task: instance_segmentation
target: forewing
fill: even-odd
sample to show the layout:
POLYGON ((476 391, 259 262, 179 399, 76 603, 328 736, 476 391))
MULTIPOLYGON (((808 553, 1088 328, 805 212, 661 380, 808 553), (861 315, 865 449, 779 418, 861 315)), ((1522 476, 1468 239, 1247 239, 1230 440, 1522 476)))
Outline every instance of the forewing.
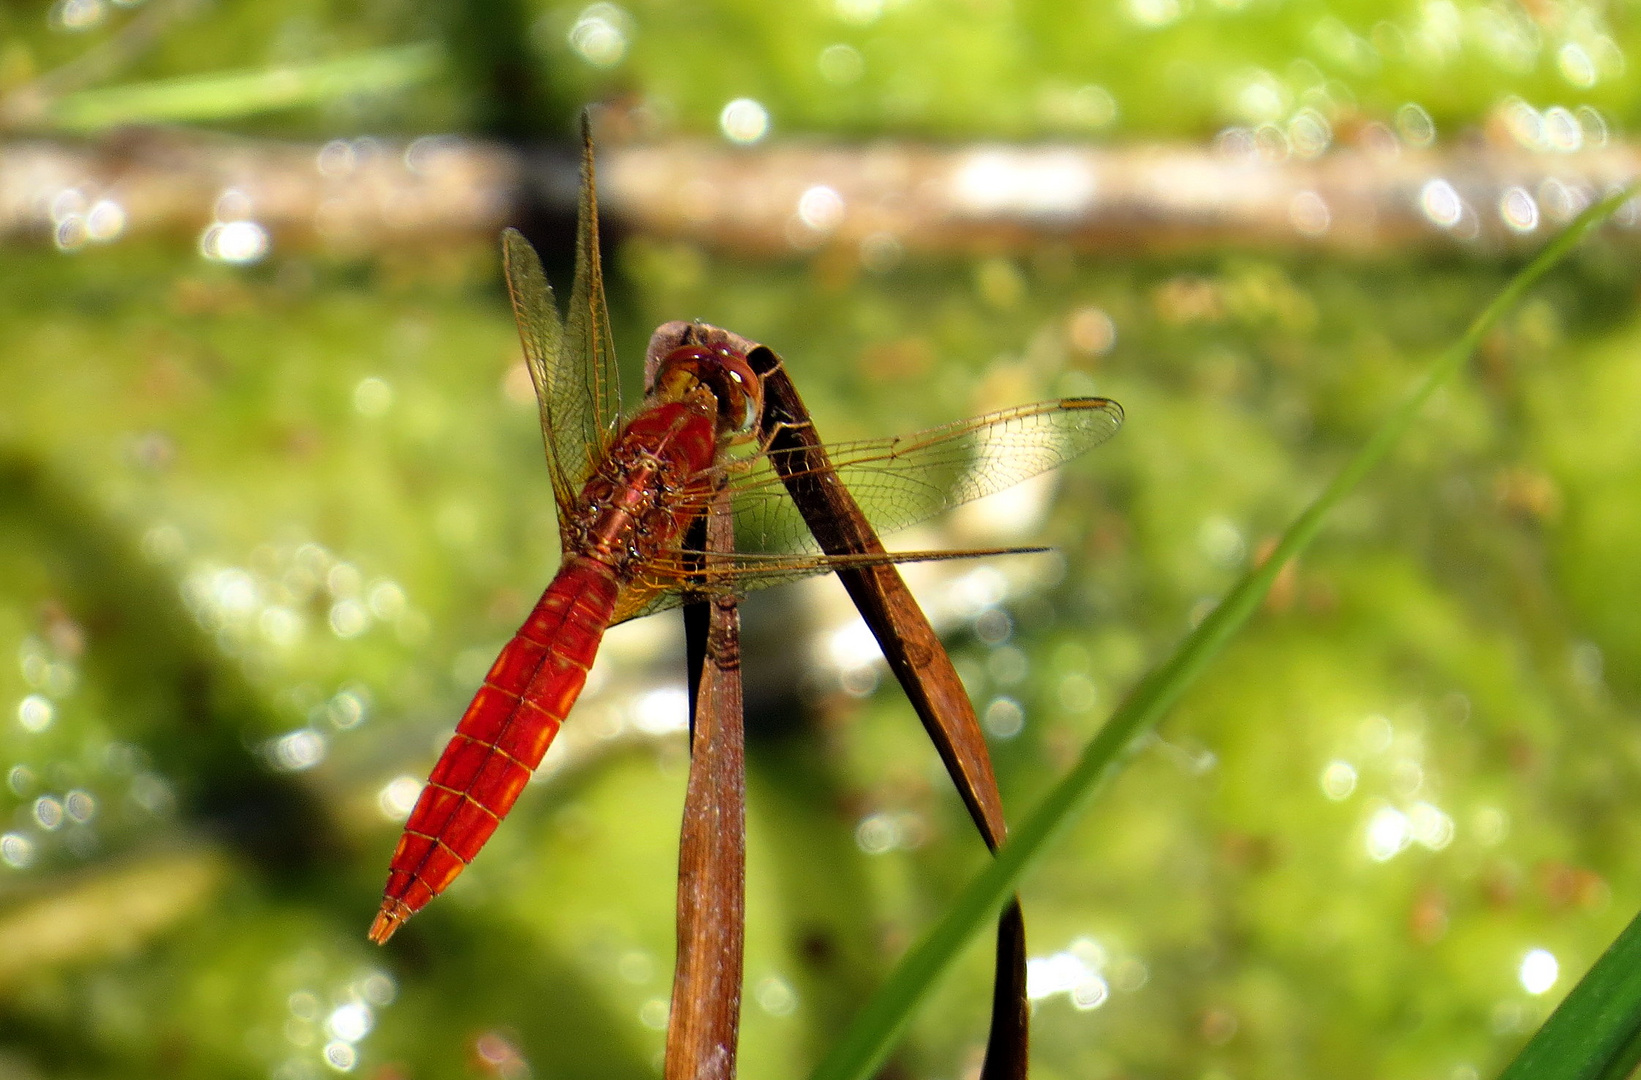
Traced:
MULTIPOLYGON (((1113 436, 1124 418, 1120 406, 1109 400, 1082 398, 1027 405, 893 438, 835 444, 825 447, 838 479, 854 494, 875 529, 885 532, 908 527, 966 502, 998 492, 1069 461, 1113 436)), ((770 456, 760 454, 728 466, 737 530, 737 553, 704 574, 690 551, 675 551, 658 556, 623 590, 614 618, 617 623, 680 605, 693 584, 705 592, 747 592, 846 567, 1006 553, 1009 549, 963 552, 923 552, 830 556, 820 553, 770 456)))
POLYGON ((594 158, 589 118, 583 113, 581 129, 583 147, 582 182, 578 215, 575 274, 566 322, 565 343, 560 368, 552 372, 555 407, 571 422, 561 428, 559 454, 564 461, 577 466, 566 470, 582 483, 604 457, 618 432, 620 405, 619 379, 602 278, 594 158))
MULTIPOLYGON (((1114 435, 1124 419, 1120 405, 1106 399, 1074 398, 1015 407, 902 436, 828 445, 825 450, 838 480, 854 495, 875 531, 882 533, 906 528, 962 504, 1005 489, 1076 458, 1114 435)), ((814 550, 806 524, 788 496, 777 466, 781 451, 746 460, 743 475, 732 479, 738 548, 757 551, 814 550)))
POLYGON ((698 595, 741 594, 844 569, 1046 551, 1042 548, 994 548, 950 551, 875 552, 832 555, 734 553, 727 555, 714 552, 715 564, 703 570, 700 559, 702 552, 683 549, 655 559, 623 588, 615 607, 611 625, 680 606, 698 595))
POLYGON ((554 378, 563 379, 563 329, 552 293, 535 250, 521 233, 511 227, 502 232, 503 261, 506 279, 526 361, 536 393, 548 465, 562 524, 579 488, 578 477, 573 471, 577 458, 567 464, 564 455, 565 431, 576 427, 554 378))

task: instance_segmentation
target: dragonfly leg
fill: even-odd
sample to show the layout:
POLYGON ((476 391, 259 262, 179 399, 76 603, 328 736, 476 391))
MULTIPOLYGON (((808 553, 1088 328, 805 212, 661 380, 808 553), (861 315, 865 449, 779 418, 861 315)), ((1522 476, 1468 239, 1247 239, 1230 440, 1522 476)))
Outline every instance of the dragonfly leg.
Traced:
POLYGON ((786 431, 813 428, 813 422, 806 419, 802 421, 780 420, 760 435, 758 453, 767 454, 777 439, 786 431))

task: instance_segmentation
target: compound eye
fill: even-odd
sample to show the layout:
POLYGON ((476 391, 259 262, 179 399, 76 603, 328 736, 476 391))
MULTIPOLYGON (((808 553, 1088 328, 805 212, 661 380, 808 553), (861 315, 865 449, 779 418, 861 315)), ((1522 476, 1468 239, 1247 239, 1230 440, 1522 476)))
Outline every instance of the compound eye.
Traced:
POLYGON ((722 389, 720 393, 720 427, 727 433, 742 434, 753 430, 761 412, 761 383, 743 359, 733 353, 720 357, 719 371, 722 377, 722 389))

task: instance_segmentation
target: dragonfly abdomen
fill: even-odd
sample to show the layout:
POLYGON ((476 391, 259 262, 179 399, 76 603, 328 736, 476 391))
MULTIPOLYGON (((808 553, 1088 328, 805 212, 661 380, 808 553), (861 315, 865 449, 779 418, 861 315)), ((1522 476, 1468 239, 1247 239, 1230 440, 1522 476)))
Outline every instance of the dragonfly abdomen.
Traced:
POLYGON ((369 934, 374 941, 386 941, 403 921, 448 886, 479 851, 517 799, 585 684, 587 673, 614 610, 619 584, 609 566, 588 558, 568 558, 517 634, 503 649, 439 759, 412 812, 392 858, 382 906, 369 934))

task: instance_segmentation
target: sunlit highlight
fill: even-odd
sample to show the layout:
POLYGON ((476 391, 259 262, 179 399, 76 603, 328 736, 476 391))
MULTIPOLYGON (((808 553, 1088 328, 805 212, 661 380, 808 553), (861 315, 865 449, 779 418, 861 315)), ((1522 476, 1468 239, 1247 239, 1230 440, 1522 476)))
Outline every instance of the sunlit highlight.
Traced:
POLYGON ((1561 153, 1572 153, 1581 149, 1583 144, 1583 130, 1577 118, 1567 109, 1561 106, 1552 106, 1543 113, 1545 142, 1550 150, 1561 153))
POLYGON ((360 381, 355 388, 353 395, 354 408, 360 415, 368 417, 378 417, 384 415, 391 407, 394 397, 393 387, 387 380, 376 376, 370 376, 360 381))
POLYGON ((0 862, 13 869, 25 869, 33 864, 35 856, 35 846, 32 840, 20 833, 8 832, 0 836, 0 862))
POLYGON ((1587 89, 1594 86, 1599 79, 1595 63, 1586 50, 1574 41, 1563 44, 1557 55, 1557 64, 1564 78, 1573 85, 1583 89, 1587 89))
POLYGON ((38 733, 51 726, 55 717, 55 708, 50 700, 40 694, 29 694, 21 700, 17 708, 17 718, 20 725, 29 733, 38 733))
POLYGON ((584 61, 597 68, 611 68, 620 63, 627 53, 629 40, 635 25, 631 15, 614 3, 595 3, 582 11, 567 34, 568 43, 584 61))
POLYGON ((50 18, 53 26, 64 31, 78 32, 93 29, 103 22, 107 14, 107 6, 103 0, 60 0, 52 6, 50 18))
POLYGON ((665 686, 648 691, 639 696, 632 705, 633 726, 646 735, 657 736, 682 732, 688 730, 689 712, 689 700, 687 690, 682 686, 665 686))
POLYGON ((670 1007, 669 1000, 661 998, 652 998, 643 1003, 638 1012, 639 1021, 645 1027, 654 1031, 662 1031, 666 1030, 670 1007))
POLYGON ((1107 961, 1105 950, 1091 937, 1079 937, 1065 950, 1043 957, 1030 958, 1027 962, 1027 997, 1033 1001, 1040 1001, 1058 994, 1065 994, 1077 1010, 1086 1011, 1101 1007, 1109 997, 1109 986, 1103 974, 1107 961))
POLYGON ((1417 103, 1410 102, 1401 106, 1397 111, 1395 119, 1398 133, 1408 145, 1418 148, 1426 148, 1435 141, 1436 133, 1435 124, 1429 113, 1417 103))
POLYGON ((1535 230, 1539 223, 1539 213, 1537 204, 1530 193, 1523 188, 1513 186, 1506 189, 1501 196, 1499 206, 1500 217, 1508 229, 1517 233, 1526 233, 1535 230))
POLYGON ((209 260, 243 265, 260 261, 270 250, 270 238, 265 228, 256 222, 242 220, 212 223, 201 236, 199 247, 201 254, 209 260))
POLYGON ((319 764, 324 758, 328 748, 325 736, 308 728, 302 728, 271 740, 265 744, 265 755, 270 765, 278 771, 285 772, 303 771, 319 764))
POLYGON ((1411 807, 1407 815, 1410 833, 1413 839, 1421 845, 1433 851, 1442 850, 1450 844, 1455 834, 1455 826, 1451 817, 1430 803, 1420 801, 1411 807))
POLYGON ((1296 194, 1290 202, 1289 209, 1289 219, 1295 230, 1304 236, 1313 238, 1321 236, 1328 232, 1332 223, 1331 212, 1325 200, 1317 192, 1306 190, 1296 194))
POLYGON ((835 189, 824 185, 816 185, 805 190, 798 201, 797 215, 804 225, 817 232, 829 232, 841 225, 845 212, 845 202, 835 189))
POLYGON ((1519 982, 1526 992, 1535 996, 1545 993, 1555 985, 1559 975, 1559 965, 1555 956, 1547 950, 1541 948, 1530 950, 1522 960, 1518 973, 1519 982))
POLYGON ((739 98, 731 101, 722 109, 719 120, 721 130, 727 139, 734 143, 745 145, 757 142, 767 135, 770 125, 770 117, 765 107, 754 99, 739 98))
POLYGON ((349 1043, 357 1043, 373 1028, 374 1015, 371 1009, 361 1002, 349 1002, 336 1007, 326 1019, 325 1026, 327 1033, 336 1039, 349 1043))
POLYGON ((68 820, 75 824, 86 824, 95 816, 97 805, 95 797, 86 791, 76 789, 68 792, 63 798, 63 810, 68 820))
POLYGON ((999 697, 992 700, 985 709, 981 722, 989 735, 1001 740, 1007 740, 1016 737, 1023 729, 1025 721, 1024 710, 1018 702, 1008 697, 999 697))
POLYGON ((1357 771, 1348 761, 1336 760, 1328 763, 1321 773, 1320 785, 1325 797, 1332 801, 1342 801, 1347 798, 1355 791, 1357 784, 1357 771))
POLYGON ((760 1007, 767 1013, 773 1016, 787 1016, 794 1012, 798 1003, 797 993, 788 981, 777 975, 770 975, 759 981, 754 992, 755 999, 760 1007))
POLYGON ((1407 847, 1411 841, 1411 830, 1407 816, 1392 807, 1383 807, 1374 813, 1368 824, 1366 835, 1366 846, 1369 857, 1378 862, 1388 861, 1407 847))
POLYGON ((1459 224, 1463 210, 1463 203, 1455 188, 1447 180, 1438 178, 1428 181, 1420 191, 1419 205, 1426 218, 1439 227, 1451 228, 1459 224))
POLYGON ((407 819, 423 787, 423 782, 413 776, 401 775, 388 782, 378 793, 378 806, 384 817, 391 821, 401 822, 407 819))
POLYGON ((63 823, 65 815, 62 804, 56 799, 50 796, 41 796, 35 800, 32 806, 32 816, 40 828, 50 832, 59 828, 63 823))
POLYGON ((1065 216, 1082 212, 1094 201, 1097 180, 1083 156, 1069 152, 1037 152, 986 150, 970 154, 953 176, 952 197, 959 206, 975 215, 1065 216))
POLYGON ((827 46, 820 53, 817 65, 822 79, 831 85, 843 86, 852 84, 860 80, 865 71, 865 62, 861 52, 849 45, 840 43, 827 46))

